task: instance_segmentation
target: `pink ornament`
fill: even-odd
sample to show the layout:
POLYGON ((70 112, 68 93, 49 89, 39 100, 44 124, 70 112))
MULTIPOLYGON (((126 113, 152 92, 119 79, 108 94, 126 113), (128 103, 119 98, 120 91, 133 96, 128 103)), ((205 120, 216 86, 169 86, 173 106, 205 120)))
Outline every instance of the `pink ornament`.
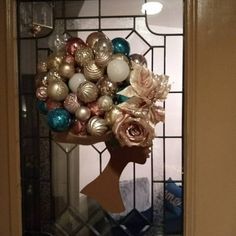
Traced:
POLYGON ((46 102, 47 108, 48 110, 52 110, 57 108, 61 108, 62 107, 62 103, 61 102, 57 102, 50 99, 49 98, 46 102))
POLYGON ((47 88, 43 86, 42 86, 38 88, 37 88, 36 92, 36 96, 39 100, 44 101, 46 101, 47 97, 48 97, 47 92, 47 88))
POLYGON ((86 127, 85 123, 77 120, 74 122, 74 124, 71 131, 75 134, 77 135, 81 134, 79 135, 86 135, 86 127))
POLYGON ((66 110, 67 110, 71 113, 75 113, 76 110, 80 107, 80 103, 78 101, 77 95, 73 93, 70 93, 66 98, 64 102, 64 106, 66 110))
POLYGON ((92 115, 100 116, 104 115, 104 111, 101 110, 98 105, 96 101, 94 102, 88 103, 87 106, 90 110, 92 115))
POLYGON ((67 42, 66 43, 66 52, 69 54, 74 56, 76 50, 82 48, 82 47, 86 47, 86 45, 83 41, 82 39, 78 38, 69 38, 67 42))

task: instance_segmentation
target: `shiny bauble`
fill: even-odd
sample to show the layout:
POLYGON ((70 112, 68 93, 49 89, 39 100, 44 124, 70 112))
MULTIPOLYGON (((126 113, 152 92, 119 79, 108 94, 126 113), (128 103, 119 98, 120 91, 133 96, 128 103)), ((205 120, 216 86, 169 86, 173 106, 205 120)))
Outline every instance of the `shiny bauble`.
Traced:
POLYGON ((113 126, 113 125, 116 121, 118 117, 122 114, 122 111, 118 108, 115 106, 113 106, 113 107, 110 111, 106 113, 105 118, 106 121, 109 126, 113 126))
POLYGON ((60 66, 62 62, 64 57, 64 53, 54 53, 50 55, 49 56, 47 60, 47 68, 50 70, 54 70, 58 71, 59 70, 59 66, 60 66))
POLYGON ((129 58, 123 54, 121 53, 115 53, 117 54, 113 54, 111 58, 111 60, 116 59, 122 60, 128 63, 129 65, 129 58))
POLYGON ((62 132, 68 130, 71 124, 71 116, 69 112, 62 108, 57 108, 48 112, 47 119, 49 127, 54 131, 58 132, 62 132))
POLYGON ((90 110, 92 115, 95 116, 103 116, 104 112, 104 111, 99 108, 97 101, 89 103, 88 102, 87 106, 90 110))
POLYGON ((72 93, 71 93, 65 98, 64 103, 64 105, 65 109, 69 111, 70 113, 74 114, 79 107, 80 107, 80 103, 79 102, 76 94, 72 93))
POLYGON ((100 97, 99 98, 97 102, 98 106, 101 110, 106 112, 107 111, 111 110, 111 109, 113 105, 113 101, 111 97, 109 96, 105 95, 100 97))
POLYGON ((88 121, 87 126, 87 132, 92 136, 101 136, 107 132, 108 128, 108 127, 105 120, 96 116, 94 116, 88 121))
POLYGON ((42 73, 37 73, 35 77, 35 84, 36 88, 43 86, 46 87, 48 86, 48 80, 47 73, 45 72, 40 72, 42 73))
POLYGON ((103 38, 107 38, 105 34, 101 32, 94 32, 92 33, 87 37, 86 42, 88 46, 92 49, 93 49, 95 44, 98 40, 103 38))
POLYGON ((59 68, 59 74, 63 77, 68 79, 72 77, 75 72, 75 69, 73 64, 70 64, 65 62, 61 64, 59 68))
POLYGON ((65 42, 63 34, 53 33, 49 36, 48 41, 48 47, 53 51, 58 51, 62 50, 65 46, 65 42))
POLYGON ((118 87, 117 88, 117 83, 115 83, 111 81, 110 81, 106 76, 102 78, 97 82, 97 86, 100 94, 103 95, 107 95, 113 97, 114 97, 117 91, 118 87))
POLYGON ((69 64, 75 65, 75 60, 74 56, 70 55, 66 55, 63 60, 62 62, 65 62, 69 64))
POLYGON ((114 59, 108 63, 107 70, 107 74, 109 79, 113 82, 121 82, 125 80, 129 75, 130 71, 129 65, 125 61, 117 59, 114 59))
POLYGON ((48 96, 48 88, 43 86, 42 86, 38 88, 37 88, 36 92, 36 96, 38 99, 42 101, 46 101, 46 100, 48 96))
POLYGON ((79 120, 83 122, 84 121, 88 120, 90 118, 91 114, 90 109, 88 107, 84 106, 80 106, 76 111, 75 113, 75 117, 79 120))
POLYGON ((86 46, 86 45, 82 39, 78 38, 72 38, 74 37, 70 38, 69 38, 66 43, 66 52, 69 54, 74 56, 75 54, 75 52, 76 50, 86 46))
POLYGON ((86 81, 85 76, 81 73, 75 73, 69 80, 68 85, 70 89, 73 93, 76 93, 78 88, 78 87, 81 83, 86 81))
POLYGON ((78 88, 77 91, 77 95, 80 101, 87 103, 92 102, 96 100, 98 96, 98 90, 97 86, 93 83, 88 81, 84 81, 86 82, 81 83, 78 88))
POLYGON ((61 102, 57 102, 50 99, 49 98, 46 102, 47 108, 48 110, 52 110, 57 108, 61 108, 62 107, 62 103, 61 102))
POLYGON ((41 113, 45 115, 46 115, 48 111, 46 102, 38 100, 37 103, 37 107, 40 112, 41 113))
POLYGON ((86 133, 86 126, 85 122, 82 122, 78 120, 74 121, 71 131, 73 134, 80 135, 86 135, 87 131, 86 133))
POLYGON ((75 60, 79 65, 84 66, 89 62, 94 59, 94 57, 92 49, 89 47, 82 47, 84 48, 77 49, 75 52, 75 60))
POLYGON ((139 54, 133 54, 129 56, 130 60, 139 65, 147 67, 147 63, 146 59, 143 55, 139 54))
POLYGON ((97 54, 95 57, 95 64, 100 67, 102 68, 106 67, 109 62, 111 59, 112 54, 108 53, 99 53, 101 54, 97 54))
POLYGON ((91 81, 94 82, 98 81, 103 75, 104 71, 104 69, 97 66, 94 60, 92 61, 91 61, 87 64, 84 66, 84 75, 86 79, 91 81))
POLYGON ((47 94, 48 92, 48 97, 54 101, 62 101, 67 97, 69 90, 67 86, 64 82, 60 81, 61 82, 56 82, 52 83, 51 82, 48 86, 47 94))
POLYGON ((113 50, 114 54, 119 53, 121 53, 127 56, 129 55, 130 51, 130 46, 128 41, 123 38, 117 37, 118 38, 114 38, 112 41, 113 46, 113 50))
POLYGON ((67 79, 61 77, 58 72, 54 70, 50 70, 47 74, 48 82, 48 84, 56 82, 61 82, 61 81, 65 82, 67 79))
POLYGON ((37 72, 40 73, 47 72, 48 68, 47 66, 47 62, 45 61, 40 61, 39 63, 38 61, 37 68, 37 72))

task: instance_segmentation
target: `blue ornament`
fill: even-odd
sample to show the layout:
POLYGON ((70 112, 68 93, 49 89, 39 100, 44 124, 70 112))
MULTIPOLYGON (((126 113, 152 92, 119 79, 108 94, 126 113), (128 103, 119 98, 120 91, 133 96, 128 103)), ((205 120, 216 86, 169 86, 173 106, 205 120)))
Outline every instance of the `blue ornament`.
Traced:
POLYGON ((49 127, 54 131, 59 132, 67 131, 70 126, 71 122, 71 118, 70 113, 66 110, 62 108, 58 108, 51 110, 48 112, 47 119, 49 127))
POLYGON ((49 112, 48 111, 46 102, 39 100, 37 102, 37 107, 40 112, 45 115, 49 112))
POLYGON ((118 38, 114 38, 112 41, 113 46, 113 50, 114 54, 119 53, 121 53, 127 56, 129 55, 130 51, 130 46, 128 40, 127 42, 124 38, 116 37, 118 38))
POLYGON ((128 100, 129 98, 123 95, 117 94, 116 96, 118 104, 122 103, 128 100))

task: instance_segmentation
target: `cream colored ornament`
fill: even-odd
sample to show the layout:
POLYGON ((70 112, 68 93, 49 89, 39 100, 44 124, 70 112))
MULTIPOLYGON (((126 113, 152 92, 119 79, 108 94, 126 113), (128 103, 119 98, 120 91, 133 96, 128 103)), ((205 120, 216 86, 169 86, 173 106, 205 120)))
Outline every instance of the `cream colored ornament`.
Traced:
POLYGON ((94 59, 94 57, 92 49, 88 47, 84 47, 77 49, 75 52, 75 60, 79 65, 84 66, 89 62, 94 59))
POLYGON ((95 136, 101 136, 106 133, 106 132, 108 129, 108 127, 105 120, 96 116, 93 116, 88 122, 87 127, 87 131, 90 135, 95 136))
POLYGON ((76 111, 75 114, 76 118, 81 121, 85 121, 89 119, 91 115, 90 109, 88 107, 84 106, 80 106, 76 111))
POLYGON ((59 74, 63 77, 68 79, 72 77, 75 72, 75 70, 74 65, 69 63, 64 62, 62 63, 61 64, 59 68, 59 74))
POLYGON ((111 60, 118 59, 118 60, 122 60, 128 63, 129 65, 129 61, 128 57, 121 53, 115 53, 117 54, 113 54, 111 58, 111 60))
POLYGON ((109 126, 113 126, 113 125, 117 119, 122 113, 122 111, 118 108, 116 107, 118 106, 113 106, 113 107, 110 111, 106 113, 105 118, 106 121, 109 126))
POLYGON ((49 84, 48 87, 47 91, 48 95, 48 97, 52 99, 54 101, 62 101, 67 97, 69 90, 67 86, 64 82, 60 81, 61 82, 54 82, 49 84))
POLYGON ((100 110, 101 108, 101 110, 106 112, 107 111, 111 110, 111 109, 113 105, 113 101, 111 97, 106 95, 102 96, 98 99, 97 103, 100 110))
POLYGON ((99 67, 96 65, 94 60, 93 60, 88 63, 88 64, 84 66, 84 72, 83 70, 86 79, 92 81, 92 82, 96 82, 103 76, 104 70, 104 69, 99 67))
POLYGON ((86 81, 85 76, 81 73, 75 73, 69 80, 68 85, 71 91, 75 93, 77 92, 78 87, 81 83, 86 81))
POLYGON ((86 82, 81 83, 78 88, 77 91, 77 95, 80 101, 87 103, 92 102, 96 100, 98 96, 98 90, 97 86, 93 83, 88 81, 84 81, 86 82))

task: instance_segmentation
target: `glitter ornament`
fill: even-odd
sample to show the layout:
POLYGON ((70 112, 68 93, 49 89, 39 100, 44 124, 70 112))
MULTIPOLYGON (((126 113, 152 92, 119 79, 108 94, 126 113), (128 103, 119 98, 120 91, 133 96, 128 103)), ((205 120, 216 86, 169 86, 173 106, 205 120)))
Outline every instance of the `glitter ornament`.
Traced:
POLYGON ((84 66, 84 75, 86 79, 91 81, 94 82, 98 81, 103 75, 104 71, 105 70, 97 66, 94 60, 92 61, 91 61, 87 64, 84 66))
POLYGON ((67 79, 72 77, 75 72, 75 69, 73 64, 70 64, 65 62, 61 64, 59 68, 59 73, 62 77, 67 78, 67 79))
POLYGON ((116 94, 117 90, 117 83, 115 83, 111 81, 107 78, 107 76, 101 79, 97 82, 97 86, 100 94, 103 95, 108 95, 112 97, 116 94))
POLYGON ((147 67, 147 63, 146 59, 143 55, 139 54, 133 54, 129 56, 130 60, 137 64, 139 64, 139 65, 147 67))
POLYGON ((77 92, 78 87, 81 83, 86 81, 86 80, 83 74, 81 73, 75 73, 69 80, 68 85, 71 91, 75 93, 77 92))
POLYGON ((58 82, 65 81, 65 79, 60 76, 58 72, 54 70, 50 70, 47 74, 48 85, 49 84, 54 82, 58 82))
POLYGON ((69 112, 73 114, 73 112, 74 114, 79 107, 80 107, 80 103, 78 101, 77 95, 73 93, 71 93, 65 98, 64 103, 64 105, 65 109, 69 111, 69 112))
POLYGON ((48 96, 48 91, 47 87, 42 86, 38 88, 37 88, 36 92, 36 96, 39 100, 43 101, 47 101, 46 100, 48 96))
POLYGON ((79 119, 77 120, 84 121, 85 121, 89 119, 91 115, 90 109, 88 107, 84 106, 80 106, 76 111, 75 113, 75 117, 79 119))
POLYGON ((100 109, 97 102, 96 101, 94 102, 88 103, 87 106, 90 110, 92 115, 101 116, 104 114, 104 111, 100 109))
POLYGON ((92 102, 96 100, 98 96, 98 90, 97 86, 93 83, 88 81, 84 81, 86 82, 81 83, 78 88, 77 91, 77 95, 80 101, 87 103, 92 102))
POLYGON ((113 46, 113 50, 114 54, 119 53, 121 53, 127 56, 129 55, 130 51, 130 46, 128 42, 128 40, 127 42, 124 38, 116 37, 118 38, 114 38, 112 41, 113 46))
POLYGON ((38 73, 47 72, 48 68, 47 66, 47 62, 45 61, 40 61, 39 63, 38 61, 37 67, 37 71, 38 73))
POLYGON ((67 86, 64 82, 61 81, 59 82, 50 83, 48 86, 48 91, 47 89, 48 97, 50 98, 54 101, 62 101, 67 97, 69 90, 67 86))
POLYGON ((35 84, 36 88, 43 86, 46 87, 48 86, 48 79, 47 74, 46 72, 42 72, 37 74, 36 73, 35 80, 35 84))
POLYGON ((68 130, 71 124, 71 117, 69 112, 62 108, 57 108, 48 112, 47 119, 49 127, 54 131, 58 132, 62 132, 68 130))
POLYGON ((111 97, 106 95, 103 95, 105 96, 102 96, 98 99, 97 103, 99 108, 103 111, 107 111, 111 110, 111 109, 113 105, 113 101, 111 97))
POLYGON ((87 64, 89 64, 87 63, 94 59, 94 57, 92 49, 88 47, 82 47, 84 48, 77 49, 75 52, 75 60, 79 65, 83 66, 87 64))
POLYGON ((87 37, 86 42, 88 46, 92 49, 93 49, 96 42, 100 39, 107 38, 105 34, 101 32, 94 32, 92 33, 87 37))
POLYGON ((128 76, 130 72, 130 70, 129 66, 125 61, 117 59, 113 59, 115 60, 110 61, 107 67, 107 71, 108 77, 112 82, 121 82, 125 80, 128 76))
POLYGON ((62 62, 64 57, 64 53, 53 53, 50 55, 49 56, 47 60, 47 68, 50 70, 54 70, 58 71, 59 70, 59 66, 60 66, 62 62))
POLYGON ((67 64, 72 64, 74 67, 75 63, 75 59, 74 56, 70 55, 66 55, 63 60, 62 62, 69 63, 67 64))
POLYGON ((82 39, 78 38, 69 38, 66 43, 66 52, 69 54, 74 56, 77 49, 79 49, 86 46, 86 45, 83 41, 82 39))
POLYGON ((108 127, 105 120, 96 116, 93 116, 88 122, 87 127, 87 131, 90 135, 95 136, 100 136, 104 134, 105 134, 108 129, 108 127))

